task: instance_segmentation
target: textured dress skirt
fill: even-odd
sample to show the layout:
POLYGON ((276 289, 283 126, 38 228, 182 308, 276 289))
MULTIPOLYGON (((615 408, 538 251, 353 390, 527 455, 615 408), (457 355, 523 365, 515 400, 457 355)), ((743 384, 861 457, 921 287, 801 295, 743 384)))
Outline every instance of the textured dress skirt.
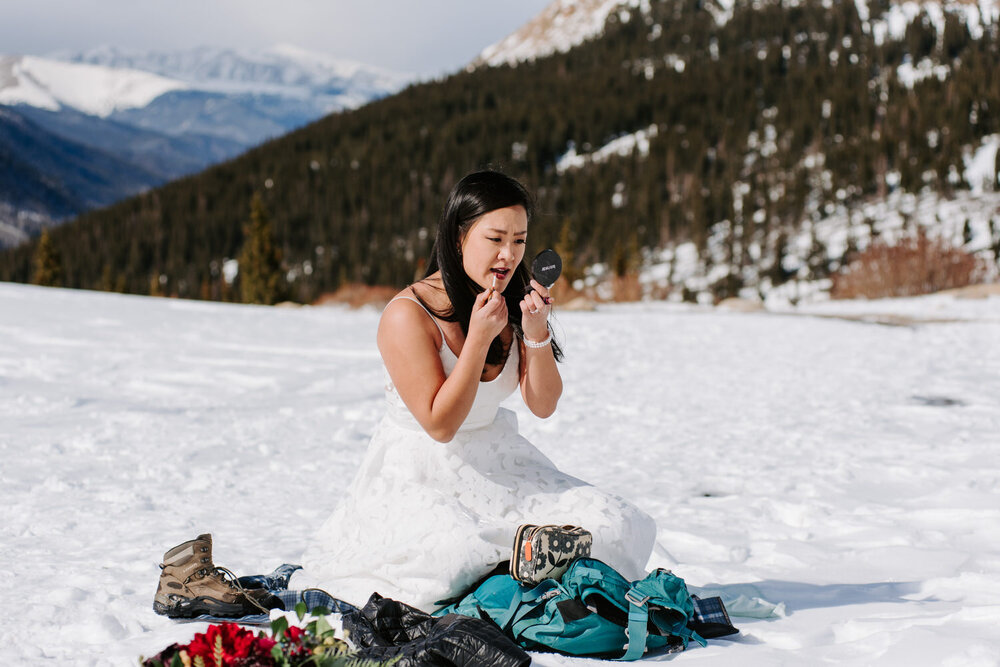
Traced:
MULTIPOLYGON (((651 517, 625 500, 559 471, 549 459, 518 433, 517 416, 498 404, 518 387, 516 344, 501 374, 491 382, 481 382, 472 411, 454 438, 445 444, 428 437, 409 411, 386 376, 387 413, 373 434, 362 463, 344 498, 319 530, 303 558, 304 571, 296 583, 319 587, 352 604, 363 605, 373 591, 430 612, 442 600, 462 592, 500 561, 510 558, 516 528, 522 523, 579 525, 593 533, 592 555, 614 567, 630 580, 641 576, 654 546, 656 527, 651 517)), ((443 341, 440 355, 447 374, 458 359, 443 341)))

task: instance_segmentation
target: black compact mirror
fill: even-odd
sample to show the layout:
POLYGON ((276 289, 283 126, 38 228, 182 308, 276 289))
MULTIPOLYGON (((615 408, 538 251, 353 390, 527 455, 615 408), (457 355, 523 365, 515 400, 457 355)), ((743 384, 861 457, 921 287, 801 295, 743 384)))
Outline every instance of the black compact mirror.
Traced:
POLYGON ((547 288, 551 287, 560 276, 562 269, 562 261, 558 253, 551 249, 545 249, 536 256, 532 263, 531 272, 533 278, 547 288))

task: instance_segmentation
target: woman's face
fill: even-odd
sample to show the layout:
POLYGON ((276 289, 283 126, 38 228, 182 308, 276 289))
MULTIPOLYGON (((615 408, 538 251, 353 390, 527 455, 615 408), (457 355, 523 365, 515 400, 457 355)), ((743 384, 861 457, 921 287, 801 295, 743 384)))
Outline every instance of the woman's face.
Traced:
POLYGON ((524 207, 517 205, 488 212, 475 221, 462 238, 461 245, 463 266, 467 275, 484 289, 488 289, 496 278, 495 288, 502 292, 509 283, 515 269, 523 259, 527 232, 527 215, 524 207))

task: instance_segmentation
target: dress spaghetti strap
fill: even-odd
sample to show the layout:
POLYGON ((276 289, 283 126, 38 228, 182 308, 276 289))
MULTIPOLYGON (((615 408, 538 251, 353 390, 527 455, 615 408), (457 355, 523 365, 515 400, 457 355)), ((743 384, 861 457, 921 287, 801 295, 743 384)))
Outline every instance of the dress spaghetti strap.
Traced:
POLYGON ((404 299, 412 301, 421 307, 428 315, 438 329, 441 336, 442 343, 442 347, 447 347, 447 345, 444 333, 439 324, 436 317, 429 311, 427 307, 416 298, 406 295, 401 295, 393 298, 386 307, 394 301, 404 299))

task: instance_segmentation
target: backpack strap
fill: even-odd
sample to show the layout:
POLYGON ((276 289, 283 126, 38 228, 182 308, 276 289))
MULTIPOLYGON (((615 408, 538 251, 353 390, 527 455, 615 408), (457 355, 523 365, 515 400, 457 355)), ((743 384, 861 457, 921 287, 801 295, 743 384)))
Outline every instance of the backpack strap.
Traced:
POLYGON ((507 633, 510 626, 513 622, 519 608, 525 600, 525 595, 519 587, 514 590, 509 607, 504 613, 494 620, 503 632, 507 633))
POLYGON ((519 589, 515 594, 507 613, 503 618, 504 624, 498 623, 502 629, 507 630, 508 624, 512 625, 528 615, 536 611, 536 605, 530 604, 557 594, 560 586, 555 580, 546 579, 533 587, 523 591, 524 586, 518 583, 519 589))
MULTIPOLYGON (((632 587, 626 593, 624 602, 628 607, 628 624, 626 628, 626 635, 628 639, 627 649, 624 655, 616 659, 622 661, 633 661, 642 657, 645 652, 647 642, 649 613, 647 602, 650 597, 632 587)), ((601 582, 609 581, 603 571, 597 568, 584 565, 577 565, 574 574, 601 582)), ((608 597, 609 591, 603 588, 602 593, 604 597, 608 597)))
POLYGON ((628 641, 626 653, 617 660, 624 661, 632 661, 641 658, 645 651, 648 631, 647 626, 649 614, 647 603, 649 596, 645 595, 634 588, 630 588, 625 597, 629 604, 628 619, 628 626, 626 630, 628 641))

